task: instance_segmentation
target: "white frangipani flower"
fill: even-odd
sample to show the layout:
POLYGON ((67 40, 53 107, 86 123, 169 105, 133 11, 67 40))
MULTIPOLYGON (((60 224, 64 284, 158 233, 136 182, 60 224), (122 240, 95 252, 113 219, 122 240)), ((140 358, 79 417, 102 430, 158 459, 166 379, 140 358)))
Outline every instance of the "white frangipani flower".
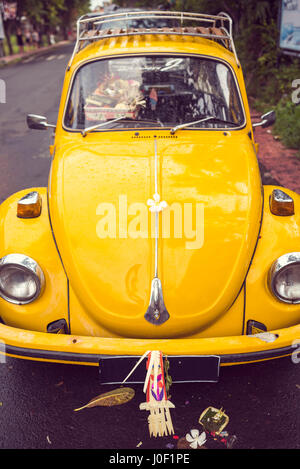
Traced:
POLYGON ((149 206, 149 210, 152 212, 156 212, 156 213, 160 212, 166 208, 167 208, 168 204, 164 201, 160 201, 160 196, 157 192, 153 195, 153 199, 148 199, 147 204, 149 206))
POLYGON ((186 434, 186 440, 190 443, 190 447, 194 449, 197 449, 198 445, 199 447, 203 446, 206 441, 206 433, 204 432, 203 431, 200 435, 198 429, 192 429, 191 431, 190 429, 190 434, 186 434))

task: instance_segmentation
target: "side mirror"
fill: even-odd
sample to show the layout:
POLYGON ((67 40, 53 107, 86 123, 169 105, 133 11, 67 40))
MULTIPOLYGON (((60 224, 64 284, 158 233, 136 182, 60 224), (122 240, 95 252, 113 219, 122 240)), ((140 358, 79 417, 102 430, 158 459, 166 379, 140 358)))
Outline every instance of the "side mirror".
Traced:
POLYGON ((254 123, 253 126, 254 127, 262 126, 263 128, 268 127, 274 124, 276 120, 276 114, 274 110, 272 110, 262 115, 261 118, 260 122, 254 123))
POLYGON ((47 119, 46 117, 33 114, 28 114, 27 117, 27 124, 30 129, 45 130, 50 127, 50 128, 54 128, 57 126, 50 124, 48 124, 47 119))

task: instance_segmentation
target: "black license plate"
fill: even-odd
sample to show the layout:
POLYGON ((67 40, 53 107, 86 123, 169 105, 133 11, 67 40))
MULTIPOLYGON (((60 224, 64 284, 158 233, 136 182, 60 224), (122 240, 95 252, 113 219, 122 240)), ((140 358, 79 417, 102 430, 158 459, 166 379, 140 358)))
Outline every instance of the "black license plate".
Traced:
MULTIPOLYGON (((172 378, 173 383, 204 382, 218 382, 219 378, 220 361, 220 357, 214 355, 196 356, 168 356, 168 360, 170 364, 169 374, 172 378)), ((127 376, 141 357, 135 356, 110 356, 108 357, 102 357, 99 361, 99 366, 100 382, 103 384, 120 384, 127 376)), ((146 357, 134 371, 126 383, 144 383, 146 376, 146 357)))

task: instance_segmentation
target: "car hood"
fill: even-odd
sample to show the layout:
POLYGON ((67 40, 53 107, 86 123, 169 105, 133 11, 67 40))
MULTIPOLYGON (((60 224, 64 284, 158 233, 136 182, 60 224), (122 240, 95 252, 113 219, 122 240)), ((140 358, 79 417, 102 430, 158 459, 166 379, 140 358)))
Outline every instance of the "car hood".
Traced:
POLYGON ((101 326, 115 334, 131 337, 175 337, 206 328, 227 311, 235 300, 243 284, 255 247, 258 235, 262 208, 261 183, 254 147, 248 135, 238 132, 181 131, 174 135, 162 131, 155 136, 150 132, 125 132, 97 132, 79 139, 77 144, 63 145, 57 149, 50 174, 49 195, 49 208, 55 239, 72 288, 86 313, 101 326), (159 214, 160 226, 158 248, 158 276, 161 280, 164 302, 170 316, 164 324, 158 326, 148 323, 144 316, 149 304, 151 287, 155 266, 154 215, 148 209, 153 205, 156 181, 157 191, 168 206, 159 214), (157 146, 157 181, 155 175, 155 141, 157 146))

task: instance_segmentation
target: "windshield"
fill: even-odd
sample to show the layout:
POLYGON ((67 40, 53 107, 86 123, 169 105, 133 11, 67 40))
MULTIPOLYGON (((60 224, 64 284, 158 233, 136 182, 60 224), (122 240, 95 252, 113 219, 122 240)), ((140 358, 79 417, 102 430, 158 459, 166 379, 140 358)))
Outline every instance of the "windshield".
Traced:
POLYGON ((216 60, 199 57, 177 56, 133 56, 118 58, 104 59, 88 63, 80 68, 75 77, 66 110, 64 124, 68 129, 81 130, 98 124, 108 122, 101 130, 121 128, 153 127, 173 127, 184 123, 191 122, 190 128, 236 128, 244 124, 244 116, 240 98, 233 75, 229 67, 216 60), (209 120, 197 123, 202 118, 207 116, 215 116, 216 120, 209 120))

